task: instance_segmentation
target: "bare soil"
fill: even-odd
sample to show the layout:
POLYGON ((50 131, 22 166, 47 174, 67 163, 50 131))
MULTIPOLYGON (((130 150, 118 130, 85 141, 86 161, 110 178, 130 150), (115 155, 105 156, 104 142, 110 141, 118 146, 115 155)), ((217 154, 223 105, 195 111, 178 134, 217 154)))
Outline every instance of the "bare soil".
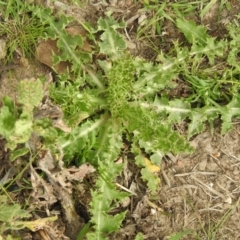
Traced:
MULTIPOLYGON (((133 240, 138 232, 143 233, 144 239, 153 240, 167 240, 177 232, 188 231, 192 233, 181 239, 206 239, 233 240, 240 239, 240 227, 239 223, 240 215, 239 199, 240 195, 240 124, 236 122, 233 129, 224 136, 220 136, 218 122, 213 136, 208 130, 194 137, 190 143, 197 149, 193 154, 166 155, 162 164, 161 175, 162 182, 158 194, 151 196, 141 178, 140 174, 129 156, 125 156, 126 166, 122 178, 118 180, 124 186, 138 195, 131 197, 115 211, 128 210, 126 218, 119 233, 111 235, 109 239, 120 239, 133 240)), ((87 211, 90 200, 89 185, 95 177, 73 187, 74 191, 66 193, 61 193, 45 182, 35 179, 34 189, 25 190, 10 194, 14 201, 24 203, 29 196, 28 205, 32 204, 31 199, 38 199, 39 208, 34 217, 47 217, 46 209, 50 212, 58 212, 59 220, 51 224, 48 229, 33 232, 27 231, 20 231, 21 239, 76 239, 76 234, 83 223, 88 221, 90 217, 87 211), (68 205, 75 208, 77 222, 76 226, 69 226, 61 202, 64 194, 74 194, 78 201, 76 206, 68 205), (46 190, 47 185, 50 192, 48 196, 42 195, 38 192, 33 194, 33 190, 40 191, 41 187, 46 190)), ((138 14, 135 20, 128 22, 125 35, 131 53, 153 62, 158 55, 146 38, 137 39, 138 20, 142 14, 138 12, 142 7, 141 3, 135 3, 131 0, 116 0, 109 4, 96 4, 86 3, 80 8, 65 1, 61 1, 68 6, 62 9, 63 5, 49 4, 57 12, 61 11, 74 17, 79 20, 89 22, 95 26, 99 17, 103 17, 108 10, 112 10, 114 17, 119 20, 131 20, 138 14)), ((20 65, 16 68, 9 70, 0 69, 0 100, 5 94, 16 100, 16 90, 19 80, 49 74, 53 70, 34 59, 26 63, 20 65)), ((218 38, 224 38, 226 32, 225 25, 228 21, 232 21, 239 12, 240 8, 240 2, 234 0, 230 10, 224 9, 219 13, 219 4, 215 4, 201 22, 195 13, 189 17, 207 26, 209 34, 218 38)), ((167 33, 160 36, 151 36, 150 40, 161 50, 167 52, 171 50, 172 42, 177 39, 184 40, 171 21, 166 20, 163 25, 163 30, 167 33)), ((5 141, 0 139, 0 178, 1 180, 12 166, 16 167, 19 171, 27 165, 18 163, 28 159, 20 159, 12 164, 9 159, 9 153, 5 148, 5 141)), ((27 180, 34 171, 29 168, 22 174, 27 180)), ((49 108, 49 117, 53 110, 49 108)), ((21 185, 20 178, 16 183, 21 185)))

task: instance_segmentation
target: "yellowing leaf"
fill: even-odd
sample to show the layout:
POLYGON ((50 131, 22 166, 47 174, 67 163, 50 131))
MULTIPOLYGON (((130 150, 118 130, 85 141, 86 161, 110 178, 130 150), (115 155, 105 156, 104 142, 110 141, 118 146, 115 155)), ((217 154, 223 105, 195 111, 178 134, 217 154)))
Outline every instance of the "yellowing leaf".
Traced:
POLYGON ((39 231, 37 230, 42 229, 50 224, 48 223, 57 220, 57 216, 52 216, 54 217, 50 217, 39 219, 32 221, 16 221, 12 222, 12 227, 15 229, 22 229, 26 227, 27 228, 34 232, 39 231))
POLYGON ((160 171, 160 167, 158 166, 153 164, 149 159, 145 158, 144 159, 145 165, 147 170, 152 173, 156 173, 160 171))

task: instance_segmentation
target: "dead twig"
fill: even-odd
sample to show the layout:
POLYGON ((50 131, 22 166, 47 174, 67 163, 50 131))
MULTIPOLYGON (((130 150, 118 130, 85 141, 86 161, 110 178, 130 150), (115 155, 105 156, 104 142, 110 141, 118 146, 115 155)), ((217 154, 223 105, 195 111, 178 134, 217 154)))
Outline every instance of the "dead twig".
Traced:
POLYGON ((162 169, 161 172, 164 179, 168 186, 171 187, 171 183, 168 177, 167 176, 166 172, 162 169))
POLYGON ((191 178, 203 186, 210 192, 218 196, 224 200, 225 200, 225 196, 214 189, 210 187, 204 183, 200 180, 195 177, 196 176, 191 175, 190 178, 191 178))
POLYGON ((187 172, 189 173, 176 174, 173 176, 179 177, 186 176, 194 174, 195 176, 195 174, 204 175, 217 175, 217 173, 213 172, 187 172))
POLYGON ((117 183, 115 183, 117 187, 118 186, 119 187, 125 191, 131 193, 131 194, 136 196, 138 195, 134 192, 121 185, 117 183))
POLYGON ((214 156, 215 155, 209 154, 209 156, 211 156, 215 162, 219 167, 220 168, 226 173, 226 171, 221 165, 219 159, 214 156))

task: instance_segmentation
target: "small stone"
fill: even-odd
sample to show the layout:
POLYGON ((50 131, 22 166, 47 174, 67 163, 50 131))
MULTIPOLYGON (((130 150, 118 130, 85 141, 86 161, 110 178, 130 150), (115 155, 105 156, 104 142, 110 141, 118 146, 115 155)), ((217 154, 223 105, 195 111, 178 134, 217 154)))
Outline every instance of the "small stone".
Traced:
POLYGON ((234 175, 239 175, 240 172, 239 171, 238 167, 234 167, 233 174, 234 175))
POLYGON ((6 54, 6 41, 2 39, 0 39, 0 59, 1 59, 5 58, 6 54))
POLYGON ((224 201, 226 205, 227 204, 231 205, 232 203, 232 199, 229 195, 224 201))
POLYGON ((128 197, 126 197, 126 198, 122 200, 121 205, 124 209, 125 208, 129 206, 131 202, 131 199, 128 197))
POLYGON ((207 163, 207 157, 205 154, 200 160, 198 167, 200 171, 204 171, 206 169, 207 163))
POLYGON ((142 14, 138 19, 138 23, 140 26, 144 24, 144 22, 147 18, 146 14, 142 14))

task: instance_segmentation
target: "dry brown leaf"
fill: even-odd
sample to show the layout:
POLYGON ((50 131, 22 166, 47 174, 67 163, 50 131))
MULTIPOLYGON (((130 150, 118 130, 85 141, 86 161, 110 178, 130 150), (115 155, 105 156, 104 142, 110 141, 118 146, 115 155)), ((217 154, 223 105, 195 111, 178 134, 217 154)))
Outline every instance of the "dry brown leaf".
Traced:
MULTIPOLYGON (((54 65, 53 62, 53 56, 54 54, 60 57, 61 53, 62 52, 58 49, 57 44, 57 38, 56 40, 48 39, 49 40, 45 40, 41 41, 36 50, 36 58, 41 62, 53 69, 59 74, 66 72, 68 68, 70 71, 71 65, 72 64, 68 61, 63 61, 59 63, 54 65)), ((66 30, 71 36, 81 35, 79 36, 85 37, 86 35, 86 31, 78 26, 73 26, 75 27, 67 27, 66 30)), ((82 47, 81 48, 82 50, 87 52, 91 52, 91 47, 87 40, 85 40, 82 47)))
MULTIPOLYGON (((66 30, 71 36, 74 36, 79 35, 83 37, 86 37, 86 31, 83 29, 77 26, 73 26, 75 27, 67 27, 66 30)), ((92 49, 90 45, 87 40, 85 40, 82 47, 81 48, 83 51, 90 52, 92 51, 92 49)))
POLYGON ((63 240, 70 240, 70 238, 64 235, 65 227, 63 226, 62 225, 61 221, 56 221, 54 222, 50 222, 47 228, 41 229, 37 232, 40 236, 42 240, 56 240, 54 239, 63 240))
POLYGON ((82 182, 83 180, 86 176, 87 175, 93 172, 95 172, 95 169, 89 164, 82 164, 79 168, 73 167, 66 169, 65 168, 63 174, 65 174, 66 178, 69 180, 73 180, 77 181, 82 182))
POLYGON ((56 192, 57 196, 61 203, 62 208, 62 212, 65 220, 67 222, 66 225, 66 229, 65 234, 71 238, 72 239, 76 239, 77 234, 78 234, 80 229, 82 228, 85 223, 83 219, 78 215, 75 209, 74 202, 73 198, 72 200, 72 195, 64 188, 58 184, 57 183, 53 183, 54 188, 56 192))
POLYGON ((63 117, 63 113, 60 107, 56 105, 55 105, 50 101, 52 100, 48 100, 43 104, 40 107, 34 111, 34 118, 36 119, 47 118, 45 117, 52 119, 62 118, 63 117))
MULTIPOLYGON (((76 239, 77 234, 84 224, 84 220, 78 215, 75 209, 74 202, 72 195, 72 191, 73 187, 71 181, 75 180, 76 181, 81 182, 86 175, 95 171, 95 170, 91 165, 87 164, 82 164, 79 168, 73 167, 66 169, 63 166, 62 160, 61 156, 56 162, 54 159, 49 149, 39 161, 38 159, 39 168, 45 172, 48 176, 51 185, 53 190, 56 197, 61 203, 63 215, 66 222, 67 221, 65 234, 72 239, 76 239)), ((46 184, 44 180, 44 184, 46 184)))
POLYGON ((61 51, 58 49, 57 44, 57 40, 53 40, 49 39, 41 42, 38 46, 36 52, 36 58, 41 62, 53 69, 59 74, 63 73, 68 69, 69 69, 71 65, 70 62, 66 61, 63 61, 55 65, 53 63, 53 54, 60 56, 61 55, 61 51))
POLYGON ((71 187, 70 181, 74 180, 80 182, 82 182, 85 176, 95 171, 94 167, 87 163, 83 164, 78 168, 74 166, 69 168, 61 168, 62 164, 61 164, 62 160, 56 161, 53 158, 51 153, 48 149, 42 158, 38 160, 38 164, 40 169, 47 173, 49 177, 53 179, 56 183, 59 183, 62 187, 66 188, 71 187), (61 166, 57 166, 57 164, 59 165, 60 164, 61 166), (58 171, 56 170, 59 169, 58 171))
POLYGON ((54 159, 50 151, 51 150, 45 150, 47 151, 43 151, 45 152, 41 154, 45 154, 43 156, 38 162, 39 167, 44 171, 47 170, 47 171, 51 171, 56 168, 56 162, 55 164, 54 159))
POLYGON ((33 132, 32 133, 29 140, 28 139, 27 146, 31 149, 32 153, 36 153, 37 151, 41 149, 42 143, 40 139, 40 136, 37 134, 39 133, 33 132))
MULTIPOLYGON (((49 206, 57 201, 57 199, 54 194, 54 191, 52 185, 46 182, 43 178, 39 176, 33 167, 32 166, 30 167, 31 173, 31 181, 33 189, 33 191, 31 195, 36 201, 38 204, 41 203, 40 205, 44 205, 45 205, 46 202, 49 206), (40 198, 43 199, 45 199, 45 201, 41 201, 39 200, 40 198)), ((40 207, 42 206, 38 206, 40 207)))
POLYGON ((44 168, 42 164, 40 168, 47 173, 50 178, 56 183, 57 183, 63 188, 70 194, 72 193, 72 186, 71 181, 75 181, 82 182, 85 176, 95 171, 95 170, 92 166, 88 164, 84 164, 79 167, 80 168, 72 167, 67 169, 63 169, 55 173, 52 173, 45 168, 44 168))

